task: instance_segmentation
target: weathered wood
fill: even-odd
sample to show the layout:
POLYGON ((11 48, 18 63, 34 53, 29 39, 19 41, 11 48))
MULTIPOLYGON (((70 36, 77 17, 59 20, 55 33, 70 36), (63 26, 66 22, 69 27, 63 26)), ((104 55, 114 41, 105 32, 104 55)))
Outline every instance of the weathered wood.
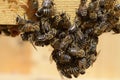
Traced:
MULTIPOLYGON (((26 10, 25 11, 25 7, 28 7, 26 6, 27 0, 0 0, 0 24, 5 25, 15 25, 16 23, 15 18, 16 20, 16 17, 18 14, 22 16, 23 16, 26 10)), ((68 14, 71 18, 71 20, 73 20, 75 13, 75 11, 79 4, 79 0, 71 0, 73 1, 69 0, 54 0, 57 11, 62 12, 60 13, 64 12, 68 13, 68 14)), ((39 7, 41 4, 42 0, 39 0, 39 7)))

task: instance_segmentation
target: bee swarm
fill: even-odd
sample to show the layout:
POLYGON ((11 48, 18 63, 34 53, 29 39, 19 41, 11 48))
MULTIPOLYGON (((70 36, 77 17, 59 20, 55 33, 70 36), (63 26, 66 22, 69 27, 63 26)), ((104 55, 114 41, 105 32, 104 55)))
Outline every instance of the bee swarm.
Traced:
POLYGON ((9 36, 10 35, 15 36, 20 34, 23 41, 29 41, 33 44, 34 48, 36 46, 44 46, 51 45, 54 49, 52 53, 51 54, 52 58, 55 62, 58 70, 62 75, 68 78, 72 78, 72 74, 76 79, 80 74, 85 74, 85 70, 89 68, 96 60, 97 56, 99 52, 97 53, 96 49, 98 42, 98 38, 102 33, 107 32, 114 31, 114 33, 120 33, 120 26, 119 22, 120 12, 120 4, 116 4, 116 0, 91 0, 89 4, 87 6, 87 0, 80 0, 80 4, 78 10, 77 8, 76 15, 74 21, 75 22, 71 22, 69 17, 66 12, 60 13, 58 13, 55 7, 55 3, 51 0, 43 0, 42 4, 40 8, 38 8, 38 0, 29 0, 30 3, 32 7, 30 7, 34 10, 34 14, 31 15, 31 19, 27 20, 18 16, 16 19, 17 25, 18 23, 18 27, 17 29, 13 28, 9 29, 1 29, 0 33, 2 32, 9 36))

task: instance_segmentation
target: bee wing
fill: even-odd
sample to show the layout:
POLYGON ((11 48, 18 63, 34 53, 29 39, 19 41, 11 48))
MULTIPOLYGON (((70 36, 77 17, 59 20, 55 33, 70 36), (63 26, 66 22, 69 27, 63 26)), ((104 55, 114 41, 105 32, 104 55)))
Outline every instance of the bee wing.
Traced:
POLYGON ((51 54, 49 58, 51 65, 53 61, 52 56, 51 54))
POLYGON ((97 56, 100 54, 101 50, 100 49, 97 53, 97 56))
POLYGON ((30 42, 36 51, 38 51, 33 42, 32 38, 28 39, 30 40, 30 42))
POLYGON ((63 74, 59 71, 58 71, 61 78, 61 80, 65 80, 63 74))

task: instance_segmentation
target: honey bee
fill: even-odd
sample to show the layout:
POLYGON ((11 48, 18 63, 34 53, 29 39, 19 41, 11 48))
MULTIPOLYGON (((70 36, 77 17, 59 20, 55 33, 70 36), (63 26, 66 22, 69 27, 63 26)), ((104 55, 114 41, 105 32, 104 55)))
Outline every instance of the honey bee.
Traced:
POLYGON ((96 55, 95 54, 91 54, 90 56, 90 60, 93 62, 97 61, 96 60, 96 55))
POLYGON ((14 26, 9 29, 9 30, 12 37, 15 37, 19 35, 20 33, 20 32, 17 26, 14 26))
POLYGON ((37 41, 33 42, 35 43, 35 46, 39 46, 44 47, 45 46, 45 42, 37 41))
POLYGON ((33 36, 34 32, 25 32, 21 34, 21 37, 23 41, 30 41, 30 42, 36 51, 38 49, 35 47, 34 40, 34 34, 33 36))
POLYGON ((55 12, 53 0, 43 0, 42 5, 43 6, 39 9, 38 10, 36 13, 37 18, 38 17, 43 17, 41 16, 46 17, 50 17, 55 14, 55 12))
POLYGON ((105 7, 104 8, 108 11, 111 9, 113 9, 115 4, 117 0, 105 0, 105 7))
POLYGON ((86 67, 87 63, 87 59, 88 58, 84 57, 80 59, 78 59, 77 63, 78 61, 79 72, 81 75, 85 74, 85 70, 88 69, 86 67))
POLYGON ((116 4, 118 5, 115 5, 114 9, 115 11, 119 11, 120 9, 120 4, 116 4))
POLYGON ((86 4, 87 0, 81 0, 81 1, 80 5, 83 6, 86 4))
POLYGON ((76 79, 79 75, 79 68, 76 66, 71 68, 70 66, 68 73, 69 71, 72 75, 73 73, 73 75, 76 79))
POLYGON ((87 14, 88 10, 87 12, 87 6, 86 5, 82 6, 80 5, 77 11, 76 12, 77 16, 82 17, 82 18, 86 16, 87 16, 88 12, 87 14))
POLYGON ((61 40, 66 37, 66 33, 65 32, 61 32, 60 34, 59 32, 58 38, 61 40))
POLYGON ((99 3, 100 10, 101 8, 103 10, 105 7, 105 0, 100 0, 99 3))
POLYGON ((93 27, 94 27, 94 25, 92 21, 95 21, 93 20, 91 21, 87 21, 82 24, 81 26, 81 30, 84 31, 93 27))
POLYGON ((24 19, 22 18, 18 15, 16 19, 16 21, 18 25, 19 30, 22 34, 21 35, 22 40, 25 41, 30 41, 30 42, 36 50, 37 50, 35 46, 33 41, 35 40, 33 39, 34 37, 34 32, 39 30, 40 29, 39 26, 39 22, 34 22, 30 20, 26 20, 24 15, 24 19))
POLYGON ((118 14, 113 11, 115 10, 110 10, 108 14, 107 13, 108 18, 108 22, 113 25, 118 22, 119 22, 119 15, 116 15, 118 14))
POLYGON ((59 46, 61 41, 57 38, 54 38, 52 42, 51 40, 51 46, 55 49, 59 49, 61 47, 59 46))
POLYGON ((96 48, 98 43, 98 37, 94 37, 96 38, 91 39, 87 49, 86 52, 86 53, 91 54, 96 54, 97 56, 96 52, 96 48))
POLYGON ((35 14, 38 9, 39 5, 39 4, 38 0, 28 0, 27 3, 28 8, 26 10, 26 14, 28 18, 29 19, 35 21, 37 21, 37 18, 35 14))
POLYGON ((57 28, 55 29, 59 28, 57 27, 60 20, 60 16, 59 15, 55 15, 55 16, 50 18, 50 23, 52 28, 57 28))
POLYGON ((64 63, 72 61, 71 60, 71 56, 67 54, 65 54, 65 52, 61 50, 57 50, 57 49, 53 51, 52 54, 52 59, 57 63, 64 63))
POLYGON ((29 0, 28 3, 30 6, 29 7, 33 9, 31 10, 38 10, 39 4, 38 5, 38 0, 29 0))
POLYGON ((66 33, 64 32, 60 32, 62 33, 57 33, 55 37, 56 38, 53 38, 51 42, 51 46, 55 49, 60 49, 60 45, 62 41, 66 36, 66 33), (58 34, 59 34, 59 35, 58 36, 58 34))
POLYGON ((41 34, 45 34, 45 33, 49 32, 49 31, 51 27, 50 22, 49 24, 48 20, 45 19, 47 18, 42 18, 40 21, 40 30, 41 34))
POLYGON ((69 63, 63 64, 61 63, 57 63, 57 68, 61 75, 62 75, 68 78, 72 78, 72 74, 76 79, 79 75, 79 72, 80 70, 76 63, 77 62, 73 63, 69 63))
POLYGON ((30 20, 22 19, 19 15, 16 19, 16 21, 18 25, 21 32, 27 32, 39 30, 39 23, 38 22, 34 22, 30 20))
MULTIPOLYGON (((108 23, 104 21, 102 22, 96 27, 95 26, 94 33, 94 34, 98 36, 102 34, 103 32, 107 32, 107 29, 110 28, 109 24, 110 23, 108 23)), ((110 29, 110 30, 111 30, 112 29, 110 29)))
POLYGON ((67 65, 61 63, 57 63, 58 72, 59 70, 61 74, 68 78, 72 78, 72 74, 76 79, 79 75, 80 74, 84 74, 85 73, 85 69, 83 67, 83 64, 85 68, 85 64, 83 59, 82 61, 76 61, 78 62, 77 64, 75 60, 75 62, 71 63, 66 63, 67 65), (80 67, 81 65, 82 67, 80 67))
POLYGON ((79 66, 80 70, 80 73, 83 74, 86 72, 84 71, 86 68, 87 61, 86 58, 82 58, 82 59, 78 61, 79 66))
POLYGON ((89 17, 89 18, 93 20, 97 20, 98 17, 97 12, 99 8, 99 2, 96 0, 92 0, 88 7, 89 17))
POLYGON ((96 51, 96 54, 92 54, 88 55, 87 60, 87 62, 86 69, 90 67, 92 65, 94 65, 92 64, 96 61, 97 55, 96 56, 97 52, 96 51))
POLYGON ((74 33, 76 30, 77 32, 77 30, 79 26, 76 24, 75 24, 68 29, 69 33, 74 33))
POLYGON ((66 49, 69 44, 73 41, 70 35, 68 35, 64 38, 63 39, 60 44, 60 49, 66 49))
POLYGON ((99 8, 99 4, 98 0, 93 1, 93 0, 89 3, 88 9, 90 12, 95 11, 99 8))
POLYGON ((71 23, 69 17, 65 14, 67 13, 64 13, 60 14, 60 20, 58 24, 58 28, 62 29, 65 30, 63 29, 68 29, 71 25, 71 23))
POLYGON ((18 15, 16 18, 16 23, 19 25, 24 25, 26 22, 25 15, 23 20, 23 18, 20 18, 22 17, 18 15))
POLYGON ((111 29, 116 33, 120 33, 120 24, 116 24, 114 28, 111 29))
POLYGON ((23 41, 28 41, 30 37, 31 34, 33 34, 33 32, 25 32, 21 34, 21 37, 23 41))
POLYGON ((76 79, 79 75, 79 72, 80 70, 78 66, 75 64, 77 63, 70 65, 70 67, 69 67, 64 71, 68 73, 66 74, 70 74, 73 75, 76 79))
POLYGON ((90 19, 97 20, 97 13, 94 12, 92 13, 89 14, 90 19))
POLYGON ((83 18, 81 19, 88 18, 86 17, 88 13, 86 4, 87 0, 81 0, 81 3, 79 4, 79 8, 77 9, 76 14, 78 17, 83 18))
POLYGON ((49 40, 53 39, 56 35, 57 32, 56 29, 52 28, 46 35, 48 41, 49 40))
MULTIPOLYGON (((75 36, 74 39, 76 41, 73 41, 79 45, 83 45, 85 40, 85 36, 83 32, 82 33, 81 29, 78 29, 74 35, 75 36)), ((79 48, 83 48, 81 47, 79 46, 79 48)))
POLYGON ((115 15, 116 17, 120 17, 120 13, 119 15, 120 11, 120 4, 116 4, 118 5, 115 5, 114 10, 115 11, 115 15))
POLYGON ((20 28, 21 31, 24 32, 36 31, 39 30, 39 23, 35 23, 31 21, 27 21, 25 25, 21 27, 20 28))
POLYGON ((51 29, 49 32, 42 35, 43 34, 36 36, 36 41, 45 41, 53 39, 56 34, 56 30, 55 29, 51 29))
POLYGON ((77 47, 75 43, 72 43, 70 47, 68 49, 68 53, 73 56, 77 57, 81 57, 80 58, 85 56, 85 52, 82 48, 81 50, 78 46, 77 47))
POLYGON ((57 69, 60 71, 60 75, 61 74, 68 78, 72 78, 71 74, 66 71, 66 69, 61 70, 57 69))
POLYGON ((70 47, 69 52, 72 56, 80 57, 84 57, 85 55, 85 51, 83 49, 77 50, 75 49, 77 48, 71 48, 70 47))

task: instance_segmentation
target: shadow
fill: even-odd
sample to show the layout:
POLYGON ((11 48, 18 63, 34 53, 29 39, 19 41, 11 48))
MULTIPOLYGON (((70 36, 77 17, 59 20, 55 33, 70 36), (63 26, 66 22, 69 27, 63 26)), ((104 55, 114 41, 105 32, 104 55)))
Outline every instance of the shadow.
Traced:
POLYGON ((27 3, 28 7, 26 11, 26 13, 28 17, 28 19, 30 19, 34 21, 38 20, 37 19, 35 15, 36 11, 37 11, 39 6, 38 1, 39 0, 28 0, 27 3))

